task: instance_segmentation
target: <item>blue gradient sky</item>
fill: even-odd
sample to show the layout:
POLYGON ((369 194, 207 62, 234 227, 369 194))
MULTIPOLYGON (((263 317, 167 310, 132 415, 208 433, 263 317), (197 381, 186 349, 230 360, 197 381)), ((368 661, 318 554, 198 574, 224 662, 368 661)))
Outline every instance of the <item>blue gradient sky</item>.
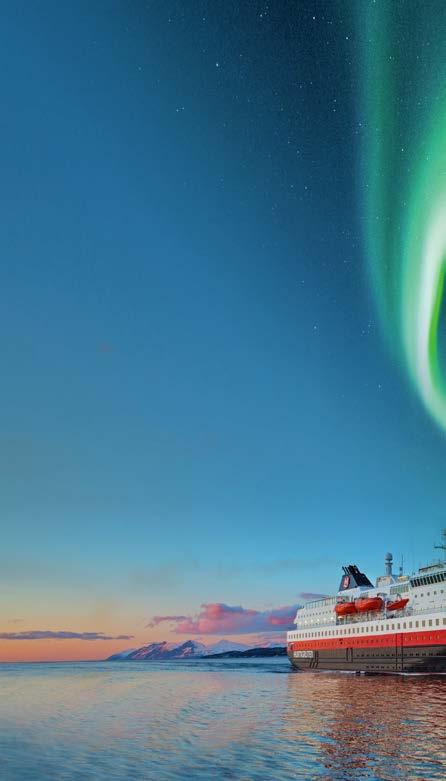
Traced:
MULTIPOLYGON (((144 629, 155 613, 196 615, 201 603, 220 602, 263 610, 296 602, 299 591, 331 592, 337 587, 340 565, 351 560, 375 576, 387 549, 404 556, 409 569, 428 558, 444 518, 445 439, 420 406, 399 368, 383 347, 368 286, 357 195, 361 125, 357 102, 359 71, 354 15, 345 3, 266 3, 158 2, 48 2, 43 7, 19 1, 4 8, 0 36, 1 123, 0 336, 2 356, 0 486, 2 527, 0 629, 86 630, 135 635, 138 642, 167 634, 144 629)), ((49 655, 46 647, 22 643, 16 656, 49 655)), ((104 650, 91 643, 83 655, 100 656, 104 650)), ((4 659, 12 655, 7 640, 0 647, 4 659)))

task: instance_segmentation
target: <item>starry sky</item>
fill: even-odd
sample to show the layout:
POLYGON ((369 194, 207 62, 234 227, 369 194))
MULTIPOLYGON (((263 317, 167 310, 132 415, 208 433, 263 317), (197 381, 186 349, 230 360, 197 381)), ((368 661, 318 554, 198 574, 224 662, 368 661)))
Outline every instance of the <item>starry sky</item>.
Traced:
MULTIPOLYGON (((0 157, 1 439, 0 660, 96 658, 155 639, 245 637, 282 629, 306 592, 331 593, 338 587, 340 565, 354 561, 372 577, 381 572, 387 549, 409 570, 427 560, 444 521, 445 437, 440 418, 425 399, 410 353, 416 248, 410 251, 410 273, 397 250, 407 212, 429 201, 429 177, 411 202, 411 164, 395 152, 407 143, 423 157, 425 128, 444 105, 446 14, 440 3, 401 2, 389 25, 384 2, 267 2, 122 0, 30 3, 18 1, 3 8, 0 44, 2 108, 0 157), (392 91, 371 55, 375 50, 395 76, 392 91), (392 181, 403 182, 397 206, 392 200, 392 181), (411 277, 410 296, 403 296, 406 275, 411 277)), ((408 226, 402 244, 412 242, 408 226)))

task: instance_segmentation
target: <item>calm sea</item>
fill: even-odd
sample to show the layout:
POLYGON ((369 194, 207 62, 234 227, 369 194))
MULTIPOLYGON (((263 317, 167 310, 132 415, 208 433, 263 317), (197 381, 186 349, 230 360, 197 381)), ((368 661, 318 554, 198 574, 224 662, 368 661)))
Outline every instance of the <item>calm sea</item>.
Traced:
POLYGON ((0 781, 136 781, 253 780, 316 779, 389 779, 446 779, 446 679, 399 677, 368 677, 339 674, 291 672, 286 659, 239 661, 205 661, 166 663, 108 663, 0 665, 0 781))

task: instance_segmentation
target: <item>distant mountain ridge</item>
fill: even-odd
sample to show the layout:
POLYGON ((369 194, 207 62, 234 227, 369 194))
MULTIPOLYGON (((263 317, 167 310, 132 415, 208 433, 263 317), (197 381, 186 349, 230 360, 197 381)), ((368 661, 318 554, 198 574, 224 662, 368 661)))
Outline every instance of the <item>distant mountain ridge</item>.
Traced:
MULTIPOLYGON (((254 651, 267 651, 271 649, 261 648, 255 649, 243 643, 234 642, 223 639, 207 647, 204 643, 193 640, 189 640, 179 644, 163 641, 150 643, 140 648, 126 650, 110 656, 106 661, 126 661, 130 660, 143 661, 172 660, 176 659, 199 658, 210 656, 222 658, 227 655, 254 655, 254 651)), ((268 653, 262 655, 276 655, 268 653)))
POLYGON ((285 646, 271 646, 267 647, 257 647, 244 650, 231 650, 220 653, 207 654, 207 658, 213 659, 232 658, 241 658, 278 657, 287 655, 287 650, 285 646))

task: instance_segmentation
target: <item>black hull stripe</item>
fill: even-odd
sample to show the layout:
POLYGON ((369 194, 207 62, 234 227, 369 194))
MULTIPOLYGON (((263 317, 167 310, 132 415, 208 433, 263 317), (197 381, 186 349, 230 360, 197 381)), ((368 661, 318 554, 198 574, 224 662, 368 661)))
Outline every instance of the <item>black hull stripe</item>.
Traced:
POLYGON ((380 673, 384 672, 399 673, 446 673, 446 645, 409 646, 402 648, 393 646, 375 648, 357 648, 349 647, 334 649, 307 651, 308 656, 295 656, 295 652, 289 649, 288 656, 293 667, 300 670, 311 669, 338 671, 346 671, 380 673))

